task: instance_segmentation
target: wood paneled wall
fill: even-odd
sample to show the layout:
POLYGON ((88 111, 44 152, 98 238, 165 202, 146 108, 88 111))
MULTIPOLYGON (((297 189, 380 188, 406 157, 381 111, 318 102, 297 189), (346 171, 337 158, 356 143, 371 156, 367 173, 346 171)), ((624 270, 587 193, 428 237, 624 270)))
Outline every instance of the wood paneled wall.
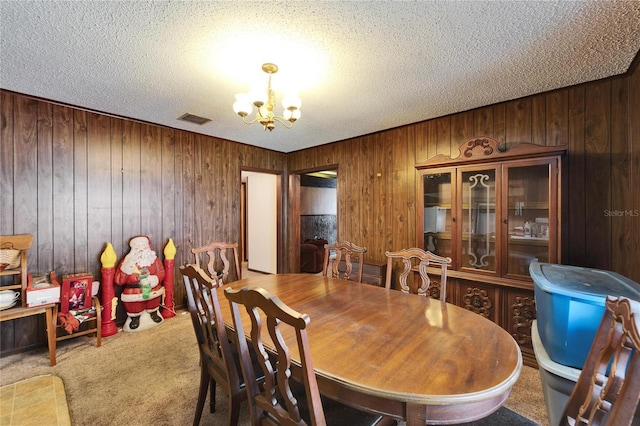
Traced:
POLYGON ((438 154, 455 154, 460 144, 472 137, 489 136, 508 144, 528 142, 543 145, 568 145, 568 153, 564 168, 564 187, 562 263, 615 271, 640 283, 640 132, 640 70, 636 64, 629 75, 598 81, 514 100, 331 144, 291 153, 287 157, 290 173, 338 163, 338 240, 348 240, 368 248, 367 259, 380 261, 385 259, 384 252, 418 245, 416 229, 416 193, 418 181, 414 165, 438 154))
MULTIPOLYGON (((128 251, 127 241, 134 235, 149 235, 159 255, 168 239, 172 237, 178 249, 176 266, 190 260, 189 250, 210 240, 240 241, 240 170, 270 171, 293 174, 289 182, 290 197, 283 191, 284 232, 281 247, 286 256, 280 270, 296 270, 297 255, 286 247, 297 247, 300 221, 293 207, 299 180, 295 172, 338 167, 338 237, 367 247, 370 260, 384 260, 384 252, 417 245, 416 226, 417 174, 413 165, 440 153, 451 154, 468 137, 489 136, 506 143, 530 142, 543 145, 568 144, 564 190, 562 263, 616 271, 640 283, 640 190, 636 189, 640 181, 640 74, 637 57, 633 72, 625 76, 598 81, 515 100, 305 150, 284 154, 193 133, 80 110, 0 90, 2 127, 0 133, 0 234, 34 233, 34 246, 29 252, 29 270, 35 273, 88 271, 99 277, 99 256, 109 240, 120 257, 128 251)), ((2 324, 0 342, 3 353, 44 344, 43 322, 36 317, 2 324)), ((181 304, 184 296, 178 273, 176 283, 176 303, 181 304)))
MULTIPOLYGON (((0 95, 2 126, 0 136, 0 234, 31 233, 36 237, 28 254, 29 272, 42 275, 54 269, 59 275, 87 270, 100 280, 100 256, 107 242, 112 243, 119 258, 128 252, 128 240, 135 235, 150 235, 154 250, 163 258, 164 245, 172 238, 177 248, 175 266, 192 260, 190 249, 213 240, 240 242, 240 213, 241 169, 261 170, 284 173, 286 164, 285 154, 201 135, 80 110, 2 91, 0 95)), ((0 343, 4 354, 14 348, 27 347, 43 343, 43 318, 32 317, 3 323, 0 343)), ((177 272, 175 283, 175 304, 182 305, 185 297, 182 282, 177 272)), ((121 323, 126 316, 121 303, 118 308, 118 318, 121 323)))

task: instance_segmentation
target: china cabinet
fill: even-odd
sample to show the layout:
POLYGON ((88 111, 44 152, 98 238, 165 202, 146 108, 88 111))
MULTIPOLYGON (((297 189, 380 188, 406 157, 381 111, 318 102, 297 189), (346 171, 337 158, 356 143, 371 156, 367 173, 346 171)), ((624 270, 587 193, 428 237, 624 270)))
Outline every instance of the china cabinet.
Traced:
POLYGON ((531 323, 535 317, 535 304, 532 281, 528 272, 529 264, 534 261, 560 263, 561 161, 567 147, 520 144, 509 147, 492 138, 473 138, 462 144, 456 156, 437 156, 416 166, 419 176, 418 240, 423 248, 441 256, 451 257, 453 261, 448 276, 448 301, 473 311, 499 324, 509 332, 521 346, 524 361, 530 365, 536 365, 531 340, 531 323))

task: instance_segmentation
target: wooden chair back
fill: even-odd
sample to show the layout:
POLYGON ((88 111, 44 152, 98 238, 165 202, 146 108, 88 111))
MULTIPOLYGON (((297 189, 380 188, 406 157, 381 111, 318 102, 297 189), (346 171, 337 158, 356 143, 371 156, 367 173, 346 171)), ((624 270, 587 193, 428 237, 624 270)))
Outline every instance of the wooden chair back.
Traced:
POLYGON ((195 265, 199 268, 207 271, 210 277, 217 276, 224 285, 231 281, 242 279, 242 274, 239 261, 238 252, 238 243, 217 242, 213 241, 204 246, 191 249, 191 251, 195 256, 195 265), (232 253, 235 269, 235 280, 233 275, 230 275, 230 269, 231 263, 228 256, 231 251, 232 253))
POLYGON ((235 363, 235 359, 222 317, 219 301, 216 290, 221 284, 217 276, 209 277, 206 273, 196 266, 190 264, 180 267, 186 291, 188 307, 199 348, 201 369, 201 381, 194 425, 199 424, 207 392, 207 387, 211 387, 211 410, 215 409, 215 390, 216 382, 227 394, 230 401, 230 418, 237 422, 240 408, 240 402, 246 398, 240 375, 235 363))
POLYGON ((569 398, 560 421, 560 425, 588 425, 592 426, 603 425, 623 425, 640 424, 640 419, 634 419, 640 400, 640 302, 621 297, 613 298, 609 296, 605 302, 605 312, 580 375, 569 398))
POLYGON ((385 285, 387 289, 391 289, 391 282, 393 270, 393 263, 394 259, 402 260, 404 266, 402 271, 399 276, 399 281, 401 292, 410 293, 410 288, 407 282, 407 278, 413 267, 412 261, 418 261, 418 271, 420 275, 422 283, 418 289, 416 294, 427 296, 427 292, 431 284, 430 276, 428 276, 427 269, 430 265, 440 266, 441 270, 440 275, 440 287, 439 296, 434 288, 431 292, 432 297, 439 298, 442 302, 446 302, 447 265, 451 264, 452 259, 448 257, 442 257, 418 248, 409 248, 394 252, 386 251, 387 259, 387 267, 385 285))
POLYGON ((362 282, 363 269, 364 263, 364 256, 367 251, 367 247, 360 247, 355 244, 348 241, 338 242, 330 245, 326 243, 324 246, 325 254, 324 259, 323 276, 327 276, 329 267, 330 251, 335 251, 335 257, 331 264, 331 276, 334 278, 341 278, 349 281, 353 268, 352 260, 355 258, 359 266, 358 269, 357 282, 362 282), (341 276, 340 272, 338 268, 343 256, 346 269, 341 276))
POLYGON ((283 328, 287 328, 286 332, 294 331, 300 359, 308 410, 312 425, 326 425, 322 403, 312 363, 306 328, 310 322, 310 318, 305 314, 301 314, 290 308, 273 295, 261 288, 250 289, 246 287, 238 290, 225 289, 225 296, 230 303, 243 374, 247 384, 249 409, 253 425, 272 424, 305 425, 300 413, 297 399, 292 394, 292 381, 290 349, 282 336, 283 328), (249 349, 239 308, 240 304, 244 306, 251 320, 251 344, 256 353, 265 378, 262 391, 255 380, 256 373, 251 364, 249 356, 249 349), (266 327, 275 349, 276 366, 265 349, 263 342, 263 327, 266 327))

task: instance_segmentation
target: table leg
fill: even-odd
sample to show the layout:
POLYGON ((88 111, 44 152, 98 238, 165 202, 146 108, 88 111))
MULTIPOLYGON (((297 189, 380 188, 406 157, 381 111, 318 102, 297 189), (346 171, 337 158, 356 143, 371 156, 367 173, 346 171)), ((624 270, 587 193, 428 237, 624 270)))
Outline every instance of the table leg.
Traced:
POLYGON ((56 325, 57 309, 57 305, 53 306, 45 310, 47 334, 48 347, 50 360, 50 366, 55 366, 57 362, 56 359, 56 325))
POLYGON ((423 405, 407 403, 406 408, 406 416, 405 420, 407 426, 421 425, 421 426, 426 424, 425 406, 423 405))

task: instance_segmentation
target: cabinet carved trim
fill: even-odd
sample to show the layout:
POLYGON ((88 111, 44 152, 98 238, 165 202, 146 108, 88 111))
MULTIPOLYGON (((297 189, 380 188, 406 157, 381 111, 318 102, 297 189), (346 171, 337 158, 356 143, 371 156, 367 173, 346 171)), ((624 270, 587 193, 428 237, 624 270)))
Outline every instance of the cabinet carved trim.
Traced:
POLYGON ((475 287, 476 288, 467 288, 466 292, 463 297, 463 306, 464 308, 483 316, 487 318, 491 318, 492 301, 490 299, 486 290, 475 287))
POLYGON ((486 138, 477 138, 468 141, 464 150, 463 155, 468 158, 472 156, 474 148, 479 147, 483 148, 483 155, 491 155, 494 150, 492 146, 491 140, 486 138))
POLYGON ((566 145, 547 146, 528 143, 522 143, 510 146, 495 139, 489 137, 473 138, 463 143, 459 147, 457 156, 449 156, 442 154, 437 155, 423 162, 418 163, 414 166, 417 170, 440 165, 447 166, 459 164, 470 164, 476 162, 483 162, 496 159, 501 160, 512 160, 524 158, 535 158, 544 156, 563 155, 567 149, 566 145))
POLYGON ((536 318, 535 297, 528 297, 516 296, 511 306, 511 310, 513 323, 512 337, 521 345, 532 346, 531 337, 531 329, 532 321, 536 318))

